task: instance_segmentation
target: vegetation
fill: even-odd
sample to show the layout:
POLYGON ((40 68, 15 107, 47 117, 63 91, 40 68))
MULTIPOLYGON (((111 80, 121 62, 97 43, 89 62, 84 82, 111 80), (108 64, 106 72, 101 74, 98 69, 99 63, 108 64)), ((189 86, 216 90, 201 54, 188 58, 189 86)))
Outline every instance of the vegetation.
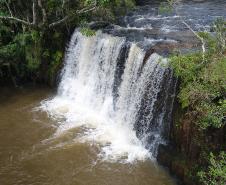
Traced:
MULTIPOLYGON (((189 147, 193 146, 194 148, 198 147, 198 156, 197 153, 197 149, 194 149, 196 154, 196 158, 191 159, 193 149, 181 148, 180 144, 186 144, 180 141, 177 147, 179 151, 179 156, 183 155, 187 165, 185 168, 189 172, 186 178, 190 178, 193 183, 208 185, 221 185, 226 184, 226 155, 225 150, 226 144, 225 140, 219 144, 208 138, 215 138, 214 134, 223 132, 225 136, 226 118, 226 23, 224 19, 220 18, 216 20, 213 26, 213 33, 209 33, 205 32, 199 33, 195 31, 181 18, 181 22, 187 27, 202 44, 202 50, 197 52, 184 55, 179 54, 175 55, 170 58, 170 66, 174 69, 175 75, 179 78, 180 86, 178 97, 179 102, 183 111, 182 119, 178 122, 182 125, 178 132, 182 132, 183 128, 183 122, 187 122, 191 124, 193 134, 190 133, 189 147), (194 164, 191 167, 188 163, 194 164)), ((168 0, 160 4, 159 11, 160 14, 165 13, 163 14, 175 12, 177 15, 177 5, 181 2, 178 0, 168 0)), ((178 137, 178 133, 174 136, 178 137)), ((183 139, 180 135, 179 139, 183 139)), ((219 136, 220 139, 223 136, 219 136)))
POLYGON ((225 185, 226 179, 226 154, 225 152, 221 152, 218 156, 214 156, 212 152, 210 155, 209 160, 209 165, 206 171, 202 171, 198 173, 198 175, 203 183, 206 185, 225 185))
POLYGON ((208 49, 205 54, 205 61, 202 60, 202 52, 185 55, 173 56, 171 59, 171 63, 176 75, 180 78, 181 82, 180 87, 179 98, 182 105, 182 108, 186 108, 191 116, 200 128, 205 129, 211 126, 218 128, 223 127, 225 123, 224 119, 226 111, 226 102, 225 98, 226 86, 226 70, 225 41, 226 29, 217 29, 226 24, 221 20, 217 20, 214 26, 216 30, 216 34, 212 35, 205 33, 198 34, 207 42, 208 49))
POLYGON ((158 11, 159 9, 159 14, 172 13, 174 8, 173 8, 175 3, 178 1, 174 0, 167 0, 162 2, 161 2, 158 11))
MULTIPOLYGON (((15 85, 18 80, 22 80, 26 79, 30 81, 35 81, 39 80, 43 81, 47 81, 52 79, 60 66, 63 58, 63 53, 66 41, 68 40, 71 33, 76 26, 83 25, 86 21, 95 20, 107 20, 114 21, 116 15, 126 12, 128 8, 134 7, 134 0, 125 0, 121 1, 117 0, 78 0, 80 1, 64 0, 0 0, 0 80, 6 81, 10 77, 15 85)), ((82 28, 86 36, 94 33, 86 28, 82 28)))
MULTIPOLYGON (((65 44, 75 27, 80 26, 83 34, 87 36, 92 36, 96 32, 86 27, 86 22, 93 20, 100 20, 115 21, 116 16, 125 13, 134 6, 134 0, 39 0, 0 0, 0 82, 7 82, 7 80, 13 82, 15 86, 22 80, 35 81, 53 82, 57 72, 62 63, 65 44)), ((221 185, 226 184, 226 155, 225 146, 216 147, 211 145, 206 138, 210 129, 223 129, 226 125, 226 22, 222 19, 218 19, 213 26, 215 32, 211 34, 205 32, 197 33, 192 30, 195 35, 202 43, 205 48, 198 52, 185 55, 175 55, 171 57, 170 63, 180 81, 180 88, 178 98, 181 104, 185 116, 189 118, 190 122, 194 123, 197 130, 197 143, 201 148, 201 152, 210 157, 197 161, 198 167, 193 174, 197 175, 200 183, 207 185, 221 185)), ((167 3, 161 3, 158 13, 170 13, 174 8, 178 0, 167 0, 167 3)), ((186 26, 190 29, 189 25, 182 21, 186 26)))
POLYGON ((197 159, 198 168, 193 169, 199 179, 199 182, 206 185, 222 185, 226 183, 226 163, 225 144, 218 146, 213 146, 208 140, 214 129, 223 130, 226 125, 226 49, 225 45, 226 37, 226 22, 222 19, 217 19, 213 26, 215 32, 212 34, 204 32, 205 33, 198 33, 205 43, 206 47, 205 52, 201 51, 195 53, 184 55, 178 55, 172 56, 170 62, 175 72, 175 75, 180 79, 180 88, 178 98, 185 113, 184 115, 190 122, 195 124, 196 130, 195 136, 197 137, 196 141, 196 145, 199 145, 201 149, 200 153, 207 155, 211 152, 210 157, 208 158, 197 159), (212 153, 213 152, 220 155, 214 156, 212 153), (209 164, 207 168, 205 164, 209 164))

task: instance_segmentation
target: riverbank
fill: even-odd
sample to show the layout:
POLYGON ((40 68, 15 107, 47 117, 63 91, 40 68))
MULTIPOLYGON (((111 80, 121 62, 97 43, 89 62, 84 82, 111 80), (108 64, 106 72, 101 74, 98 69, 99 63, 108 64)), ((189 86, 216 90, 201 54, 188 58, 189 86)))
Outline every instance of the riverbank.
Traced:
POLYGON ((211 184, 216 185, 225 183, 225 154, 226 142, 225 111, 225 83, 226 75, 225 45, 224 0, 217 1, 183 1, 177 8, 177 12, 166 12, 160 13, 160 2, 156 3, 141 4, 125 16, 113 21, 104 21, 81 25, 80 31, 76 30, 73 35, 70 44, 68 40, 73 31, 72 27, 65 29, 53 30, 45 35, 48 39, 40 39, 40 32, 30 30, 17 39, 7 37, 11 41, 6 49, 1 50, 0 55, 11 58, 2 65, 2 57, 0 61, 0 77, 6 86, 10 83, 20 88, 7 90, 1 86, 1 105, 3 132, 2 144, 3 166, 0 171, 5 179, 8 172, 11 179, 15 173, 16 177, 4 183, 31 183, 37 172, 41 174, 36 180, 46 184, 63 183, 62 179, 69 183, 71 178, 74 183, 104 183, 109 178, 113 184, 133 184, 163 183, 170 184, 174 182, 165 171, 150 161, 157 155, 158 162, 165 166, 185 184, 190 185, 211 184), (57 93, 39 86, 38 84, 48 84, 54 88, 58 86, 57 93), (29 111, 47 97, 47 101, 42 102, 42 111, 29 111), (33 88, 21 87, 19 85, 34 81, 33 88), (115 159, 116 163, 102 162, 100 158, 115 159), (23 56, 14 56, 18 48, 23 48, 23 56), (44 48, 40 57, 38 41, 42 41, 44 48), (138 160, 132 167, 128 164, 122 164, 118 161, 130 162, 138 160), (75 164, 76 159, 81 159, 85 166, 75 164), (54 172, 54 159, 59 162, 54 172), (22 175, 17 168, 18 163, 22 171, 22 175), (21 139, 21 144, 16 142, 17 137, 21 139), (64 165, 63 157, 69 162, 64 165), (149 159, 144 162, 140 162, 142 158, 149 159), (12 125, 13 134, 9 134, 12 125), (4 137, 8 139, 4 145, 4 137), (202 49, 203 41, 206 48, 202 49), (43 174, 42 169, 49 175, 43 174), (45 129, 49 132, 45 136, 45 129), (27 141, 30 136, 32 142, 27 141), (67 167, 71 172, 65 171, 67 167), (85 178, 88 173, 89 180, 85 178), (53 178, 59 179, 57 183, 53 178), (104 168, 109 168, 105 173, 104 168), (44 165, 46 162, 50 167, 44 165), (113 176, 114 172, 118 177, 113 176))

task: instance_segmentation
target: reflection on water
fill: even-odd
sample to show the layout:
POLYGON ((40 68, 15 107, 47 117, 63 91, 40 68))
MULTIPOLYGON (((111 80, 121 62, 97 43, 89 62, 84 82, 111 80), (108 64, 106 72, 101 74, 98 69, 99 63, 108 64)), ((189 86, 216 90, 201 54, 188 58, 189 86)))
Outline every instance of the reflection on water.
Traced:
POLYGON ((66 133, 57 138, 52 137, 57 129, 57 121, 49 119, 45 113, 33 110, 39 103, 43 99, 49 97, 51 93, 48 89, 44 88, 34 89, 27 89, 18 90, 10 89, 1 89, 0 92, 0 184, 3 185, 173 185, 174 181, 163 169, 149 160, 142 162, 136 162, 132 164, 124 164, 116 162, 99 161, 98 155, 100 148, 92 142, 88 143, 76 142, 79 133, 83 132, 82 128, 71 129, 66 133))

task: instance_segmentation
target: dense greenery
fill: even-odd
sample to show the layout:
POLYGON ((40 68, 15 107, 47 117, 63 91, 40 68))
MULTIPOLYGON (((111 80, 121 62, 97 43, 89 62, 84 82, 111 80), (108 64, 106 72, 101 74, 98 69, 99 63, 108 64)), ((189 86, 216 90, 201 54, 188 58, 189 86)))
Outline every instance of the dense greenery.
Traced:
MULTIPOLYGON (((20 80, 26 79, 32 81, 40 80, 45 81, 52 81, 62 62, 65 45, 75 27, 80 25, 84 26, 87 21, 96 20, 103 20, 114 21, 115 16, 125 12, 134 5, 134 0, 78 0, 74 1, 70 0, 7 0, 0 0, 0 80, 6 81, 8 78, 16 84, 20 80)), ((90 34, 92 32, 86 28, 82 29, 86 34, 90 34)))
POLYGON ((226 154, 225 152, 221 152, 218 156, 214 156, 212 152, 210 155, 209 160, 209 165, 207 170, 206 171, 202 171, 198 173, 198 175, 203 183, 207 185, 225 185, 226 179, 226 154))
POLYGON ((199 138, 195 143, 201 146, 201 153, 208 155, 208 153, 213 152, 218 155, 215 156, 211 153, 210 157, 197 160, 198 169, 196 169, 200 182, 206 185, 222 185, 226 183, 226 165, 225 150, 224 146, 213 146, 208 141, 208 129, 211 133, 213 129, 223 129, 226 125, 226 49, 225 45, 226 41, 226 24, 223 19, 219 19, 213 24, 214 34, 206 33, 199 33, 199 36, 203 38, 206 46, 206 53, 200 52, 184 55, 171 56, 171 65, 180 81, 180 88, 178 98, 185 113, 184 117, 194 124, 197 129, 196 137, 199 138), (207 166, 203 165, 205 164, 210 164, 207 166))
MULTIPOLYGON (((205 40, 209 49, 204 53, 205 57, 203 61, 203 53, 200 52, 186 55, 175 56, 171 58, 171 63, 174 69, 176 75, 180 78, 181 82, 180 87, 179 98, 183 108, 187 108, 188 111, 200 127, 204 129, 212 126, 218 128, 222 127, 225 123, 224 118, 226 111, 226 102, 225 98, 226 86, 226 58, 225 54, 226 50, 225 46, 226 32, 225 28, 218 31, 213 35, 206 33, 199 33, 205 40), (223 44, 219 44, 221 40, 223 44)), ((223 26, 225 23, 220 20, 218 20, 215 25, 216 29, 223 26)))
MULTIPOLYGON (((86 27, 86 22, 93 20, 100 20, 115 21, 116 15, 124 14, 129 9, 134 6, 134 0, 44 0, 0 0, 0 82, 13 82, 16 86, 20 80, 52 82, 61 66, 63 58, 64 48, 74 28, 78 26, 82 27, 81 32, 89 37, 96 33, 86 27)), ((195 53, 184 55, 175 55, 171 57, 171 64, 180 82, 180 88, 178 97, 185 114, 196 127, 200 135, 202 141, 197 141, 202 147, 202 152, 209 156, 200 161, 199 166, 196 170, 200 183, 207 185, 222 185, 226 183, 226 153, 224 146, 217 148, 211 148, 211 144, 205 143, 206 131, 213 129, 221 129, 225 127, 226 117, 226 31, 224 19, 218 19, 213 26, 215 33, 198 33, 198 36, 204 40, 206 48, 205 54, 201 51, 195 53)), ((168 3, 162 3, 159 9, 160 13, 172 11, 175 1, 173 0, 167 0, 168 3)))

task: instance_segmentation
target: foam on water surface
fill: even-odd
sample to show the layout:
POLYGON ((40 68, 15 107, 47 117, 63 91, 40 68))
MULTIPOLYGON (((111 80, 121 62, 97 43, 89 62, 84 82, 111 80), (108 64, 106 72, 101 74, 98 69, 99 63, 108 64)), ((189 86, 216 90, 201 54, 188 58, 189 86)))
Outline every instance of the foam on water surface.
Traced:
MULTIPOLYGON (((167 61, 155 53, 145 62, 145 52, 133 43, 130 46, 128 55, 125 59, 124 64, 118 65, 120 56, 123 48, 127 44, 125 38, 114 37, 97 31, 96 36, 86 37, 76 30, 73 35, 66 55, 65 62, 57 94, 54 98, 46 100, 41 103, 42 110, 47 111, 50 116, 57 119, 61 118, 54 137, 58 137, 68 131, 74 128, 84 127, 86 131, 80 134, 76 141, 81 142, 95 143, 100 146, 101 150, 99 157, 104 160, 115 161, 132 162, 138 160, 143 160, 154 157, 147 144, 148 125, 143 126, 143 132, 139 137, 134 127, 139 116, 144 108, 142 104, 145 96, 152 100, 147 108, 150 112, 145 116, 152 119, 152 112, 159 92, 161 88, 161 82, 166 69, 163 65, 167 61), (116 72, 123 69, 123 74, 116 72), (116 83, 116 79, 119 79, 119 84, 116 83)), ((155 141, 160 143, 161 139, 155 141)))

